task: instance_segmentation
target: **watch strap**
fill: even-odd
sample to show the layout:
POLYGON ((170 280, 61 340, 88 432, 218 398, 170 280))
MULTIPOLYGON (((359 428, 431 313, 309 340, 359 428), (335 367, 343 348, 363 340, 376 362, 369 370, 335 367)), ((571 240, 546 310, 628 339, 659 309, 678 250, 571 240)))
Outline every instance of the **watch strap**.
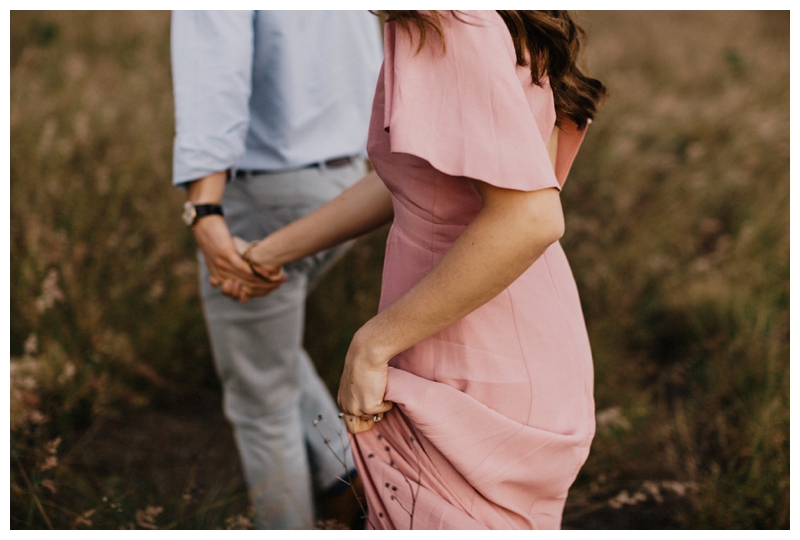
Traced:
POLYGON ((200 218, 212 215, 217 215, 224 216, 222 206, 218 204, 201 204, 194 206, 195 212, 195 224, 200 218))

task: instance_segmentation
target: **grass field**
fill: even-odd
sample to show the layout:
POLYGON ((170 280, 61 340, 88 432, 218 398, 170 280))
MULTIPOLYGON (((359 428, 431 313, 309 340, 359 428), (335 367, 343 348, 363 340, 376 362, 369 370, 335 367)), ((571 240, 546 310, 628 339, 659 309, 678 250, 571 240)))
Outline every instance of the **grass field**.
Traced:
MULTIPOLYGON (((570 495, 563 523, 569 528, 789 528, 789 12, 585 12, 577 15, 589 33, 587 65, 610 89, 610 99, 589 132, 562 195, 568 229, 562 242, 578 282, 595 358, 598 429, 592 452, 570 495)), ((170 186, 173 119, 169 58, 169 15, 165 12, 11 12, 10 166, 11 528, 247 528, 247 505, 229 432, 219 411, 219 394, 199 303, 193 241, 178 217, 183 195, 170 186)), ((364 238, 309 298, 306 346, 332 389, 351 335, 377 309, 384 230, 364 238)))

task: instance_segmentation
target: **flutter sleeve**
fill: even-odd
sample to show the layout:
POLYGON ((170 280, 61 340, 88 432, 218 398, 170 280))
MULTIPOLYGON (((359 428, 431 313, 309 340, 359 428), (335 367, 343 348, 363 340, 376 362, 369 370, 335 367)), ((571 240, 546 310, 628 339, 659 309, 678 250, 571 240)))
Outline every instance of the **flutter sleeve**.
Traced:
POLYGON ((534 88, 526 67, 522 73, 517 69, 513 43, 502 19, 494 12, 459 12, 459 16, 447 15, 442 18, 445 41, 445 48, 434 31, 428 31, 425 46, 418 52, 419 32, 411 24, 411 37, 394 22, 388 23, 385 30, 384 102, 384 128, 389 132, 391 152, 411 154, 426 160, 436 169, 449 175, 473 178, 503 188, 528 191, 561 186, 545 147, 556 118, 549 86, 534 88))

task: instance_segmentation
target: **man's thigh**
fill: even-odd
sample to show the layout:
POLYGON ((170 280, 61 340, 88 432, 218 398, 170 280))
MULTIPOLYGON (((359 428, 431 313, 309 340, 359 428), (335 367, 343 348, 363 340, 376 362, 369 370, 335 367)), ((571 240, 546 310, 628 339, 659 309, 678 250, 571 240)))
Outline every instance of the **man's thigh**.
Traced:
POLYGON ((302 345, 302 339, 306 282, 305 276, 296 275, 269 296, 255 298, 245 303, 240 303, 224 295, 218 289, 208 285, 208 272, 201 260, 201 285, 206 319, 212 345, 216 369, 225 391, 225 408, 229 417, 254 418, 266 416, 287 407, 295 406, 299 399, 299 386, 297 364, 302 345))
MULTIPOLYGON (((315 279, 342 255, 347 246, 340 246, 287 266, 288 281, 268 296, 255 298, 244 304, 236 302, 209 285, 207 269, 200 254, 201 289, 217 370, 226 392, 226 409, 230 415, 261 416, 294 404, 299 399, 297 357, 301 350, 304 321, 304 305, 310 276, 315 279)), ((232 234, 250 241, 259 239, 311 212, 357 181, 365 172, 364 164, 360 161, 349 166, 325 170, 314 168, 233 180, 226 188, 223 204, 225 217, 232 234)))

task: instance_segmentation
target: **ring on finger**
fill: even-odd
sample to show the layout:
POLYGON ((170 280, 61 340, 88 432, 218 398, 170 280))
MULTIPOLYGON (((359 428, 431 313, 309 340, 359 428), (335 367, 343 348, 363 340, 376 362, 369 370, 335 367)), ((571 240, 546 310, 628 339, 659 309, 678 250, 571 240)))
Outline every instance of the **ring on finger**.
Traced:
POLYGON ((373 420, 374 422, 378 422, 382 420, 382 417, 378 414, 374 414, 373 416, 373 420))

